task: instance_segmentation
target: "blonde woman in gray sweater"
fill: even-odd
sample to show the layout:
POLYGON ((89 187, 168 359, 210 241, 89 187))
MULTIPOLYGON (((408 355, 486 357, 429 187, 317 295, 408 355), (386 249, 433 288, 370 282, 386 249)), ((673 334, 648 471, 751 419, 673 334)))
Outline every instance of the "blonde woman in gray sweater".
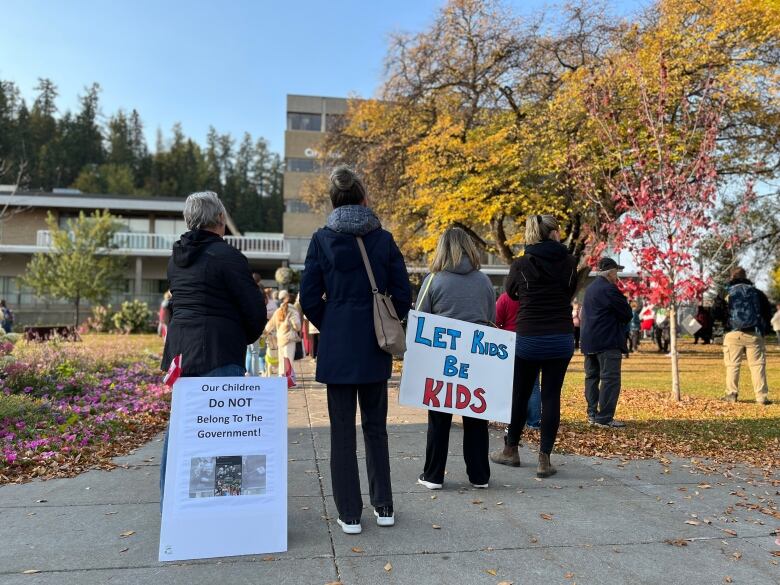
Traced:
MULTIPOLYGON (((487 326, 495 321, 495 293, 489 278, 480 271, 479 255, 475 244, 465 231, 459 228, 450 228, 440 237, 430 271, 422 285, 416 310, 487 326)), ((425 467, 417 482, 430 490, 443 488, 452 414, 429 410, 425 467)), ((490 475, 488 420, 463 417, 463 454, 470 483, 477 488, 487 488, 490 475)))

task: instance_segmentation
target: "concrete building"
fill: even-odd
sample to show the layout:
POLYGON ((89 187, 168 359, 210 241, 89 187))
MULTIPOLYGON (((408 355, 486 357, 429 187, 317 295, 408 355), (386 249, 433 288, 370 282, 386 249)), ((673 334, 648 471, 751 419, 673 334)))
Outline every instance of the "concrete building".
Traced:
MULTIPOLYGON (((0 226, 0 297, 7 300, 15 314, 17 325, 70 323, 74 315, 67 301, 38 298, 32 291, 21 286, 18 279, 34 253, 50 250, 51 237, 46 221, 49 212, 53 215, 61 228, 67 227, 67 221, 78 216, 79 212, 91 213, 96 210, 107 210, 116 217, 121 226, 113 239, 120 253, 127 257, 127 270, 124 287, 113 295, 110 303, 115 306, 125 300, 140 299, 155 309, 167 287, 167 265, 173 244, 186 229, 182 218, 185 198, 144 197, 113 195, 89 195, 66 189, 50 192, 23 192, 14 194, 0 187, 0 211, 5 210, 0 226)), ((241 234, 229 217, 227 242, 244 253, 253 269, 260 273, 267 284, 273 284, 274 271, 289 260, 289 249, 282 234, 241 234)))

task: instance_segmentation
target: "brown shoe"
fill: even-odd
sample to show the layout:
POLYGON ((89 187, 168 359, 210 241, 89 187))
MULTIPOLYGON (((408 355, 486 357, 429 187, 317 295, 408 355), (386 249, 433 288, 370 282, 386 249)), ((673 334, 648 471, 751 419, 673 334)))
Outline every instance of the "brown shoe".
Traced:
POLYGON ((517 446, 504 446, 504 448, 490 453, 490 460, 498 464, 516 467, 522 466, 521 465, 517 446))
POLYGON ((557 469, 551 464, 550 460, 550 456, 551 455, 539 452, 539 461, 536 475, 540 478, 545 478, 553 475, 557 473, 557 469))

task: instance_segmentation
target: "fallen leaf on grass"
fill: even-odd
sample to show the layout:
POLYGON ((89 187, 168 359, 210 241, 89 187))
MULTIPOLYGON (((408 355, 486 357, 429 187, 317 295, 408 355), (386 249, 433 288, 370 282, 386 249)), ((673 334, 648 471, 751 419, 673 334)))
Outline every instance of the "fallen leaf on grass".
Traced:
POLYGON ((22 571, 22 574, 33 574, 40 573, 41 571, 37 569, 30 569, 22 571))
POLYGON ((388 572, 390 572, 392 569, 393 568, 391 563, 389 562, 384 565, 384 570, 388 572))
POLYGON ((541 513, 540 516, 542 519, 550 521, 553 517, 552 514, 545 513, 541 513))
POLYGON ((130 531, 126 531, 120 534, 120 538, 126 538, 136 533, 132 530, 128 530, 130 531))
POLYGON ((359 547, 352 547, 351 550, 355 553, 364 553, 365 551, 365 550, 359 547))
POLYGON ((486 572, 487 573, 493 576, 496 576, 497 574, 497 570, 493 569, 487 569, 486 572))

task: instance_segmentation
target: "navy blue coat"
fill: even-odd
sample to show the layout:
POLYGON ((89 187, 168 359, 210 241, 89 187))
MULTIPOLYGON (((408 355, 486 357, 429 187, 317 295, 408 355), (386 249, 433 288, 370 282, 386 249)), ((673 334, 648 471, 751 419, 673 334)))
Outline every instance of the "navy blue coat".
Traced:
MULTIPOLYGON (((308 251, 301 283, 301 305, 305 316, 320 330, 316 374, 316 381, 328 384, 367 384, 385 381, 391 376, 392 356, 379 348, 375 334, 373 318, 373 296, 355 236, 349 233, 337 232, 326 227, 318 230, 312 238, 308 251)), ((366 233, 363 238, 379 290, 391 296, 399 318, 403 319, 411 307, 411 293, 407 270, 402 256, 390 233, 380 228, 366 233)))
POLYGON ((632 310, 625 297, 616 286, 603 277, 599 276, 586 288, 581 315, 581 337, 580 342, 582 354, 592 354, 617 349, 627 354, 626 335, 626 326, 632 318, 632 310))

